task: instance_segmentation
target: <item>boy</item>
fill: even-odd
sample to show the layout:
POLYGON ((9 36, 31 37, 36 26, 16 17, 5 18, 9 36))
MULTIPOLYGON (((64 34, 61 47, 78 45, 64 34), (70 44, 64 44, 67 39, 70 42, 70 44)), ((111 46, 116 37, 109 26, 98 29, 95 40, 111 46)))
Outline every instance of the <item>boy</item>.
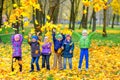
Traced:
POLYGON ((86 71, 88 71, 89 65, 89 61, 88 63, 89 59, 89 51, 88 50, 90 46, 91 40, 91 38, 94 33, 93 31, 92 33, 88 35, 87 32, 87 30, 83 30, 82 32, 82 36, 79 34, 74 32, 72 32, 76 34, 74 35, 77 35, 79 38, 80 44, 80 48, 81 50, 80 55, 79 66, 78 67, 80 72, 82 64, 84 56, 85 56, 86 62, 86 71))
POLYGON ((39 63, 40 53, 40 45, 39 41, 38 36, 34 35, 36 36, 32 36, 32 40, 30 40, 31 35, 29 35, 28 40, 28 42, 31 47, 31 54, 32 58, 31 63, 31 68, 30 72, 33 72, 34 71, 34 67, 33 63, 35 62, 37 69, 37 71, 40 71, 39 63))

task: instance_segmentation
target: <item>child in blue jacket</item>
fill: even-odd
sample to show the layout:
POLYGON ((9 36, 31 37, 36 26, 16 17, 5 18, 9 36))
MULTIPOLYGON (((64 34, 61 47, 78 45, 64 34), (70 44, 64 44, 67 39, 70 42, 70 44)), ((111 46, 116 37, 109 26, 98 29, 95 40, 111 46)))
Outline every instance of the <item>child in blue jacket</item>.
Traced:
POLYGON ((62 45, 63 51, 62 55, 64 59, 63 62, 63 68, 66 69, 66 64, 68 58, 69 65, 69 68, 72 69, 72 60, 74 47, 74 43, 72 42, 71 37, 70 35, 66 35, 66 39, 64 41, 62 45))
POLYGON ((54 29, 52 34, 53 38, 54 48, 55 53, 54 56, 54 61, 53 68, 57 68, 57 63, 58 61, 58 66, 60 70, 63 69, 62 66, 62 58, 60 50, 62 49, 62 44, 65 39, 65 36, 60 33, 56 34, 56 33, 54 29))

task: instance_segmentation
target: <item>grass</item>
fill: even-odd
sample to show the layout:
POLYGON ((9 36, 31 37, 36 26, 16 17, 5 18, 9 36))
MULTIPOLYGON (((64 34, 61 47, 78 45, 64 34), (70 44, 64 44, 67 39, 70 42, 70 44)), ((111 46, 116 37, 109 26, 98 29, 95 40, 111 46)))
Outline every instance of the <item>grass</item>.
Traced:
MULTIPOLYGON (((97 33, 91 38, 94 40, 105 42, 106 41, 112 41, 112 42, 117 44, 120 43, 120 34, 119 33, 117 34, 108 33, 108 36, 106 37, 102 37, 102 34, 98 33, 97 33)), ((3 28, 3 29, 0 33, 0 38, 1 38, 3 43, 10 43, 10 38, 12 34, 9 34, 10 33, 14 33, 14 30, 10 28, 7 29, 3 28), (1 35, 1 34, 5 34, 6 35, 1 35), (7 33, 8 32, 8 35, 7 33)), ((31 27, 27 27, 26 26, 24 35, 28 35, 29 31, 30 33, 31 27)), ((112 29, 109 27, 107 27, 107 31, 112 30, 113 31, 120 30, 120 28, 118 27, 114 27, 116 28, 112 29)), ((76 37, 72 40, 75 42, 79 39, 76 37)), ((97 30, 101 30, 102 32, 102 27, 99 27, 98 25, 97 30)), ((24 43, 28 42, 26 41, 28 40, 24 39, 24 43)), ((74 38, 74 35, 73 36, 74 38)))

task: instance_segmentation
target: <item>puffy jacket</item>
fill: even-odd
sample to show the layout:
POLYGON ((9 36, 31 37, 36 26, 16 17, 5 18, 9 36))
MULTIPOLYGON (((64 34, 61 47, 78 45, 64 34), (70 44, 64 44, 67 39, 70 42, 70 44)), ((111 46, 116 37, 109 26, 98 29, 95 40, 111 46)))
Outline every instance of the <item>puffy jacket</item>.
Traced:
POLYGON ((39 42, 35 41, 37 42, 28 42, 31 47, 31 55, 32 57, 36 57, 40 56, 40 46, 39 42))
POLYGON ((80 45, 79 44, 80 48, 89 48, 91 43, 91 38, 95 32, 90 33, 85 40, 84 37, 81 35, 75 32, 72 33, 76 35, 79 37, 79 41, 80 45))
POLYGON ((55 37, 55 33, 53 32, 52 36, 53 36, 54 48, 55 51, 58 51, 59 48, 61 48, 62 44, 65 39, 65 35, 61 35, 63 36, 63 39, 60 41, 58 41, 55 37))
POLYGON ((13 52, 12 57, 22 57, 22 52, 21 47, 23 39, 22 35, 20 34, 19 33, 20 39, 19 41, 15 41, 14 39, 14 35, 12 35, 11 39, 13 52))
POLYGON ((72 41, 68 42, 69 41, 65 40, 62 45, 62 46, 64 49, 62 55, 64 58, 72 58, 73 56, 74 44, 72 41), (69 52, 72 51, 72 53, 69 52))
POLYGON ((51 54, 51 49, 52 43, 46 43, 42 45, 42 54, 45 55, 49 55, 50 52, 51 54))

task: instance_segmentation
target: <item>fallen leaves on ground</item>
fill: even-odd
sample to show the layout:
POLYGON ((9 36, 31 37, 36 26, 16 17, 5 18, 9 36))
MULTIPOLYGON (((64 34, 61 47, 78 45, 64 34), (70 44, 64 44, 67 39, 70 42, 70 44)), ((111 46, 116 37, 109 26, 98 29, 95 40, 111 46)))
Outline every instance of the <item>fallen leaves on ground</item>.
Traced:
MULTIPOLYGON (((1 44, 0 47, 0 79, 7 80, 54 80, 80 80, 82 79, 87 80, 89 79, 100 80, 104 79, 111 80, 109 79, 118 80, 120 79, 120 46, 111 46, 113 47, 105 46, 97 46, 93 40, 92 46, 89 50, 89 70, 87 72, 84 70, 85 64, 85 60, 83 63, 83 67, 82 71, 78 71, 78 65, 80 48, 76 46, 74 51, 73 64, 73 70, 69 70, 69 67, 67 63, 67 69, 65 70, 52 69, 49 71, 45 69, 41 69, 41 71, 37 72, 36 71, 31 73, 29 73, 30 67, 31 57, 30 53, 30 49, 29 45, 25 44, 22 45, 23 54, 22 56, 23 70, 22 75, 19 71, 19 67, 17 63, 19 62, 14 63, 15 71, 13 72, 11 72, 11 61, 12 61, 11 57, 12 53, 12 49, 10 44, 1 44)), ((50 58, 50 65, 52 68, 53 60, 53 53, 50 58)), ((41 68, 41 60, 42 62, 41 56, 39 62, 41 68)))

